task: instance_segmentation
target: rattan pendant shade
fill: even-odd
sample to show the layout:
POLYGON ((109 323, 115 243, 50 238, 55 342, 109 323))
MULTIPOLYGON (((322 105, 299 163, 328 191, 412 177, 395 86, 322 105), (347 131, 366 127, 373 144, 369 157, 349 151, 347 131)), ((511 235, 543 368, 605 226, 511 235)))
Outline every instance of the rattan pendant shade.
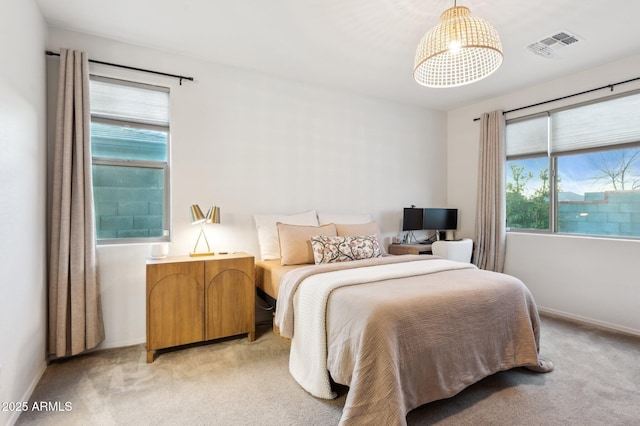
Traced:
POLYGON ((414 73, 414 78, 419 84, 429 87, 454 87, 472 83, 487 77, 498 69, 503 62, 502 46, 497 31, 487 22, 480 18, 472 17, 469 8, 462 6, 454 6, 443 13, 439 24, 427 32, 420 42, 416 51, 414 73))

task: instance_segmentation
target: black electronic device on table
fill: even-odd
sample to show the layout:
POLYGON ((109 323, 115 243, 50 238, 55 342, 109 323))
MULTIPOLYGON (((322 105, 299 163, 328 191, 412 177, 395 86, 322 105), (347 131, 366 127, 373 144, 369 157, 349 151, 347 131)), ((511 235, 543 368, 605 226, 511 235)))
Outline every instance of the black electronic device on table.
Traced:
POLYGON ((458 211, 457 209, 439 208, 425 208, 423 211, 423 223, 422 225, 423 229, 440 231, 457 229, 457 215, 458 211))
POLYGON ((458 209, 442 208, 418 208, 412 206, 409 208, 404 208, 403 213, 403 220, 402 231, 431 230, 435 231, 435 238, 427 240, 420 243, 427 244, 435 240, 440 240, 440 233, 449 230, 453 230, 457 229, 457 223, 458 209))
POLYGON ((423 230, 423 210, 425 209, 419 208, 411 207, 409 208, 404 208, 403 217, 403 226, 402 230, 406 231, 423 230))

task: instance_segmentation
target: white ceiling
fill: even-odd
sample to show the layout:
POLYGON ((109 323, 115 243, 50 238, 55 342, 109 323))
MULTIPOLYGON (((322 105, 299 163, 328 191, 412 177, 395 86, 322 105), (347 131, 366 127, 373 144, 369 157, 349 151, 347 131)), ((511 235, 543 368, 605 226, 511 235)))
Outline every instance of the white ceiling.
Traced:
POLYGON ((278 76, 293 80, 425 107, 446 110, 562 76, 640 52, 640 1, 618 0, 543 0, 530 1, 502 0, 462 0, 457 3, 470 8, 472 15, 484 18, 496 28, 503 42, 504 62, 501 68, 489 78, 470 85, 447 89, 432 89, 419 86, 412 77, 415 49, 424 32, 438 23, 440 14, 454 4, 453 0, 94 0, 36 0, 50 26, 72 30, 278 76), (525 46, 566 29, 585 40, 563 50, 554 58, 541 57, 528 51, 525 46))

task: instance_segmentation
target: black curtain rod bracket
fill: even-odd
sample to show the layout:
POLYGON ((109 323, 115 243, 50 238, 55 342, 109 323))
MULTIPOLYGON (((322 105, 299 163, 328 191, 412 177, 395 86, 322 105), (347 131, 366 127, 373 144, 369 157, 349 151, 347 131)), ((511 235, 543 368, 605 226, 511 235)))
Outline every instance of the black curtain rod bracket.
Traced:
MULTIPOLYGON (((513 112, 534 107, 546 104, 589 93, 609 88, 608 89, 612 92, 616 86, 640 80, 640 77, 636 77, 631 79, 611 84, 568 95, 545 101, 509 110, 503 112, 503 115, 513 112)), ((473 119, 473 121, 478 121, 481 119, 478 117, 473 119)))
MULTIPOLYGON (((101 61, 97 60, 89 59, 88 62, 93 63, 116 67, 131 70, 148 73, 179 79, 179 84, 182 85, 182 80, 194 81, 193 77, 184 76, 146 69, 124 65, 101 61)), ((44 53, 49 56, 60 56, 60 54, 48 50, 44 53)))

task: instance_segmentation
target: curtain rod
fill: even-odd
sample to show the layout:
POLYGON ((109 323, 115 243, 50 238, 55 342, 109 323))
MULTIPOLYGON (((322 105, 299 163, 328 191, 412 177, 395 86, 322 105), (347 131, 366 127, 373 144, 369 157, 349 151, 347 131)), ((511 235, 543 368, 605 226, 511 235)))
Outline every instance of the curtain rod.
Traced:
MULTIPOLYGON (((116 67, 137 71, 143 72, 175 78, 179 79, 180 86, 183 80, 195 81, 193 77, 184 76, 157 71, 140 68, 124 65, 106 62, 97 60, 89 59, 88 62, 99 64, 116 67)), ((49 56, 60 56, 60 54, 48 50, 44 53, 49 56)))
MULTIPOLYGON (((631 79, 591 89, 577 93, 572 94, 541 102, 517 108, 509 110, 503 112, 503 115, 513 112, 534 107, 558 101, 577 96, 601 90, 609 88, 613 92, 614 87, 620 85, 628 83, 635 81, 640 80, 640 76, 635 78, 631 79)), ((477 121, 481 119, 478 117, 473 119, 473 121, 477 121)))

